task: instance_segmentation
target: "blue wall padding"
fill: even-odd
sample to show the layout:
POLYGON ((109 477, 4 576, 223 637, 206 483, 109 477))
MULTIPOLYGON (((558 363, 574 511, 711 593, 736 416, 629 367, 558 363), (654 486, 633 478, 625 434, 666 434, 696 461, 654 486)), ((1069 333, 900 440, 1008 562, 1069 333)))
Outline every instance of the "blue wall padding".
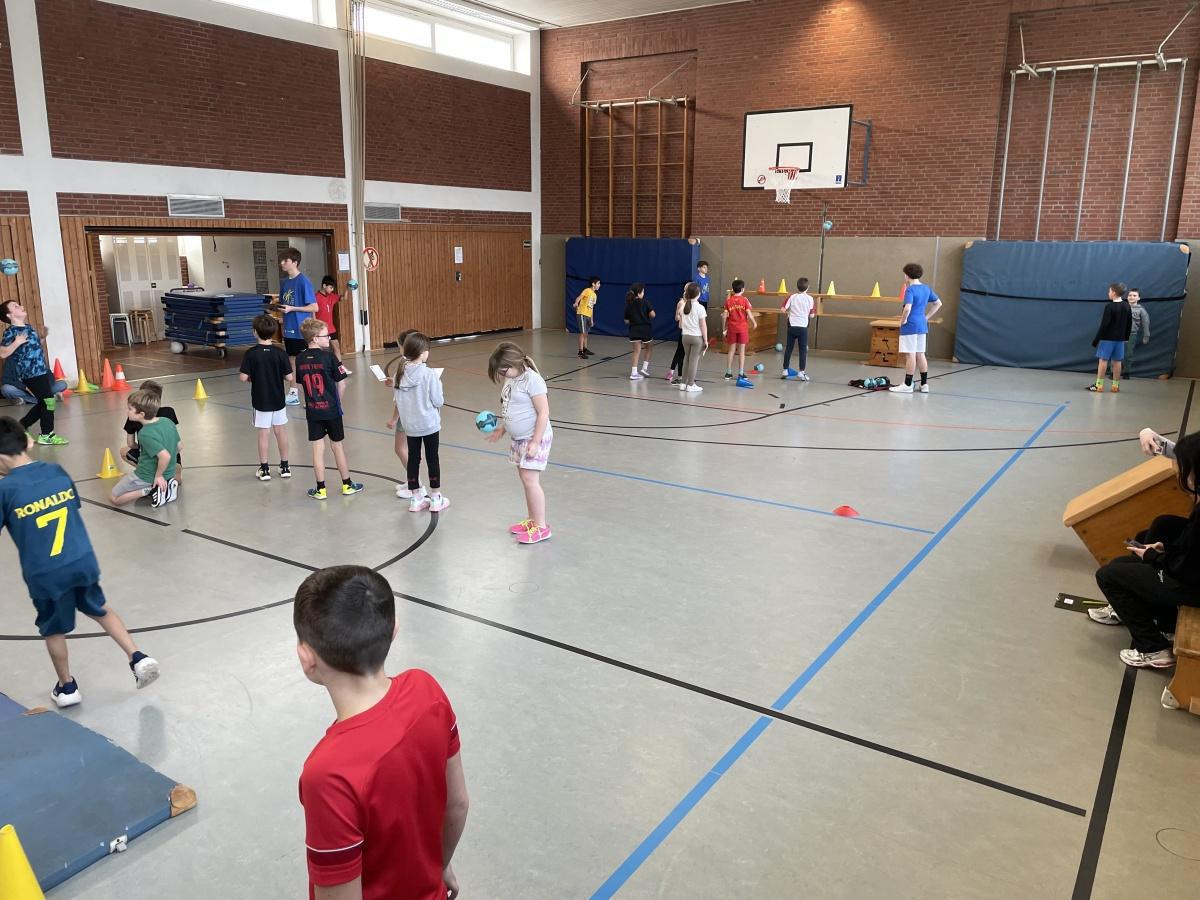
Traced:
POLYGON ((100 735, 58 714, 54 712, 0 719, 0 818, 13 824, 44 892, 108 855, 110 841, 125 834, 130 841, 170 818, 170 793, 177 784, 100 735))
POLYGON ((1184 244, 1157 242, 1078 242, 978 241, 965 249, 956 332, 955 357, 966 363, 1074 371, 1095 371, 1096 361, 1092 342, 1101 318, 1109 282, 1120 281, 1138 289, 1151 320, 1149 344, 1137 347, 1133 373, 1145 377, 1168 373, 1173 369, 1190 257, 1184 244))
POLYGON ((594 315, 593 333, 626 337, 629 333, 623 316, 626 291, 633 282, 646 284, 646 296, 656 311, 652 334, 659 339, 676 339, 680 333, 673 315, 684 285, 695 278, 700 246, 683 239, 644 239, 571 237, 566 244, 566 320, 569 331, 578 332, 578 318, 573 309, 574 300, 587 285, 590 277, 599 276, 602 285, 594 315))

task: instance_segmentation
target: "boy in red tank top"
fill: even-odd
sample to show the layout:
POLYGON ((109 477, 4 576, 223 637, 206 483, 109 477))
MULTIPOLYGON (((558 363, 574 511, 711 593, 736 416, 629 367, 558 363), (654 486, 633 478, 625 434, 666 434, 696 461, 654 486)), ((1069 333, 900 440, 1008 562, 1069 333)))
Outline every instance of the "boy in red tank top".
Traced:
POLYGON ((450 862, 465 826, 468 804, 456 718, 446 696, 432 675, 415 668, 389 679, 382 668, 396 632, 394 598, 389 584, 381 575, 361 566, 335 566, 310 574, 297 591, 294 608, 300 663, 308 679, 327 688, 338 717, 306 760, 300 779, 300 799, 305 812, 310 898, 320 900, 455 900, 459 887, 450 862))

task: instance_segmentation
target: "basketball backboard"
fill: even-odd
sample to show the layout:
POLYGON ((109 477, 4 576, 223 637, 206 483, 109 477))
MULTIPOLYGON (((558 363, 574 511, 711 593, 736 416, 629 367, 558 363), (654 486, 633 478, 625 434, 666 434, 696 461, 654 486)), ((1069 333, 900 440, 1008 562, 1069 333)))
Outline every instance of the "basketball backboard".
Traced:
POLYGON ((852 119, 852 105, 759 111, 745 113, 742 189, 763 189, 766 185, 766 175, 770 167, 795 167, 801 170, 792 184, 793 190, 841 188, 846 187, 852 119))

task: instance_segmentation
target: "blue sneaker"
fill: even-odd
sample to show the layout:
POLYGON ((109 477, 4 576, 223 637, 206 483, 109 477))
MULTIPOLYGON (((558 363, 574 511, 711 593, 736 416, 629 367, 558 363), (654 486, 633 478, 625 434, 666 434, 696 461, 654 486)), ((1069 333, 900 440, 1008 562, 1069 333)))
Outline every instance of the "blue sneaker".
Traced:
POLYGON ((742 388, 754 388, 754 382, 743 375, 737 378, 736 382, 736 386, 742 388))

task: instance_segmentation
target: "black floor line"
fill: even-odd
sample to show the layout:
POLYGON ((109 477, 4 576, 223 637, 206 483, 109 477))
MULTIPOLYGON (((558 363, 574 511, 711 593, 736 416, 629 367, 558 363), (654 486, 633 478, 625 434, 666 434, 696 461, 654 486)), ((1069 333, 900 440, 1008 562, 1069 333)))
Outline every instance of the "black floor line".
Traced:
MULTIPOLYGON (((845 742, 1024 799, 1080 816, 1086 815, 1085 811, 1069 804, 932 760, 843 732, 748 701, 728 695, 579 647, 402 592, 393 591, 400 599, 546 645, 766 716, 845 742)), ((238 617, 286 605, 295 598, 185 621, 130 629, 131 635, 173 629, 238 617)), ((184 528, 185 534, 311 572, 319 571, 317 567, 190 529, 184 528)), ((400 554, 374 568, 376 572, 413 552, 431 536, 436 527, 436 517, 432 516, 430 524, 416 542, 400 554)), ((0 641, 34 641, 42 639, 35 635, 0 635, 0 641)), ((104 637, 104 631, 68 635, 69 640, 104 637)))
POLYGON ((845 742, 987 787, 1082 817, 1088 813, 1079 807, 935 761, 831 728, 761 705, 713 690, 557 640, 411 595, 396 591, 396 596, 413 603, 528 639, 731 705, 735 706, 845 742))
POLYGON ((163 521, 112 505, 111 503, 107 503, 83 497, 79 497, 80 502, 95 506, 101 508, 145 522, 163 527, 171 527, 169 522, 163 521))
POLYGON ((1115 709, 1107 747, 1075 883, 1071 900, 1089 900, 1092 893, 1118 769, 1138 670, 1133 667, 1126 667, 1115 709))
POLYGON ((1187 397, 1185 402, 1183 415, 1178 433, 1179 438, 1186 436, 1188 422, 1192 404, 1196 386, 1196 380, 1192 380, 1190 384, 1187 397))
POLYGON ((580 372, 605 363, 631 355, 633 351, 630 350, 625 353, 608 356, 604 356, 588 364, 563 372, 552 375, 545 378, 546 382, 551 382, 560 378, 580 372))
POLYGON ((373 571, 378 572, 403 559, 417 550, 430 538, 436 529, 440 518, 440 513, 432 512, 426 529, 415 542, 403 551, 382 563, 373 567, 373 571))

